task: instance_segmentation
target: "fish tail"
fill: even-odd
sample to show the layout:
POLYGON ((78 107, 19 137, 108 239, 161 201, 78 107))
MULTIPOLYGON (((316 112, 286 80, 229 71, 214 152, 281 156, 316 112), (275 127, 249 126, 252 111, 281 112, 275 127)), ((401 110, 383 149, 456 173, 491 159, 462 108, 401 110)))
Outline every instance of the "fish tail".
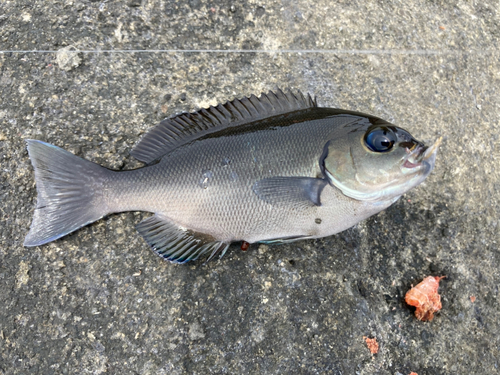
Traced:
POLYGON ((35 177, 37 192, 37 203, 29 232, 25 239, 24 246, 38 246, 53 241, 103 217, 108 213, 107 205, 104 196, 104 186, 111 171, 94 163, 83 159, 53 145, 36 140, 27 140, 28 152, 35 171, 35 177))

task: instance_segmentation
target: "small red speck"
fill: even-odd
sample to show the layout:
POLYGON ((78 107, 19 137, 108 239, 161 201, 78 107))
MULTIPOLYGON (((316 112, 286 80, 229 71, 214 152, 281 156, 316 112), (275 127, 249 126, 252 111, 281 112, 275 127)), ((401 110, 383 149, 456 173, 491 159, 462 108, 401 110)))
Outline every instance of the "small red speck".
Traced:
POLYGON ((408 199, 407 202, 410 203, 411 203, 411 199, 408 199))
POLYGON ((443 26, 439 26, 440 31, 441 30, 445 30, 446 28, 443 26))
POLYGON ((214 13, 216 12, 216 9, 213 7, 211 7, 210 10, 213 14, 214 13))
POLYGON ((419 375, 417 373, 413 372, 412 372, 408 375, 419 375))
POLYGON ((375 354, 378 353, 379 347, 379 346, 375 337, 372 339, 365 336, 363 336, 363 338, 365 341, 369 350, 370 350, 371 354, 375 354))
POLYGON ((243 241, 241 245, 241 250, 243 251, 247 251, 247 250, 249 247, 249 243, 245 241, 243 241))
POLYGON ((476 297, 473 295, 469 297, 471 298, 470 299, 473 304, 476 300, 476 297))

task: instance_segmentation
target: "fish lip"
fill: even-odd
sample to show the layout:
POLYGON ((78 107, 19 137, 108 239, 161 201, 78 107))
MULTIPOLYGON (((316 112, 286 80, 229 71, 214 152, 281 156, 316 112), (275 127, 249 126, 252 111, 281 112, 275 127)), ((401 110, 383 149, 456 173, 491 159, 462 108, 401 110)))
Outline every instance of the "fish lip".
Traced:
POLYGON ((406 148, 407 155, 403 159, 402 168, 408 171, 409 170, 416 172, 419 170, 422 165, 422 160, 425 153, 428 147, 420 144, 412 150, 406 148))
POLYGON ((402 169, 407 172, 417 172, 423 168, 421 167, 427 167, 424 169, 432 169, 437 151, 442 141, 442 136, 436 140, 436 142, 431 146, 425 146, 422 144, 420 144, 412 150, 406 149, 407 154, 403 161, 402 165, 402 169))
POLYGON ((433 145, 427 148, 422 156, 422 160, 424 161, 429 159, 431 158, 436 154, 439 147, 442 141, 443 137, 439 137, 433 145))

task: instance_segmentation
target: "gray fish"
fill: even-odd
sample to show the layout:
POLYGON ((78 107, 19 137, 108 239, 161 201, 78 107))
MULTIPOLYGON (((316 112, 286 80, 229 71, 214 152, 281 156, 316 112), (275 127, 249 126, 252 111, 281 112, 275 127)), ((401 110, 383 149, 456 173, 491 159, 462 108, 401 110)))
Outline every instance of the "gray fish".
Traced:
POLYGON ((279 91, 229 102, 192 113, 186 113, 166 119, 145 135, 130 154, 147 165, 141 168, 125 171, 113 171, 78 157, 55 146, 36 140, 28 140, 28 152, 34 168, 38 197, 32 225, 23 245, 38 246, 53 241, 109 214, 127 211, 147 211, 155 214, 137 225, 138 231, 157 254, 172 262, 181 263, 196 259, 203 254, 223 256, 231 242, 238 241, 271 243, 329 236, 342 231, 390 206, 404 193, 421 183, 433 169, 440 139, 431 147, 427 147, 404 130, 376 117, 352 111, 318 107, 312 96, 279 91))

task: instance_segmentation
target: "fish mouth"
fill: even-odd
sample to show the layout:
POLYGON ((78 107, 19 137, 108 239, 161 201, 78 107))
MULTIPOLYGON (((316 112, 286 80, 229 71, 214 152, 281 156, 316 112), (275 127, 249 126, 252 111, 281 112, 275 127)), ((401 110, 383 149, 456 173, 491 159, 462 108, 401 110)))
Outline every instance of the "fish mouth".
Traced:
POLYGON ((402 168, 403 172, 410 173, 414 173, 424 169, 425 174, 428 174, 433 169, 436 156, 438 148, 442 141, 442 136, 436 140, 436 141, 432 146, 428 147, 420 144, 412 150, 406 148, 407 156, 403 159, 402 168))

